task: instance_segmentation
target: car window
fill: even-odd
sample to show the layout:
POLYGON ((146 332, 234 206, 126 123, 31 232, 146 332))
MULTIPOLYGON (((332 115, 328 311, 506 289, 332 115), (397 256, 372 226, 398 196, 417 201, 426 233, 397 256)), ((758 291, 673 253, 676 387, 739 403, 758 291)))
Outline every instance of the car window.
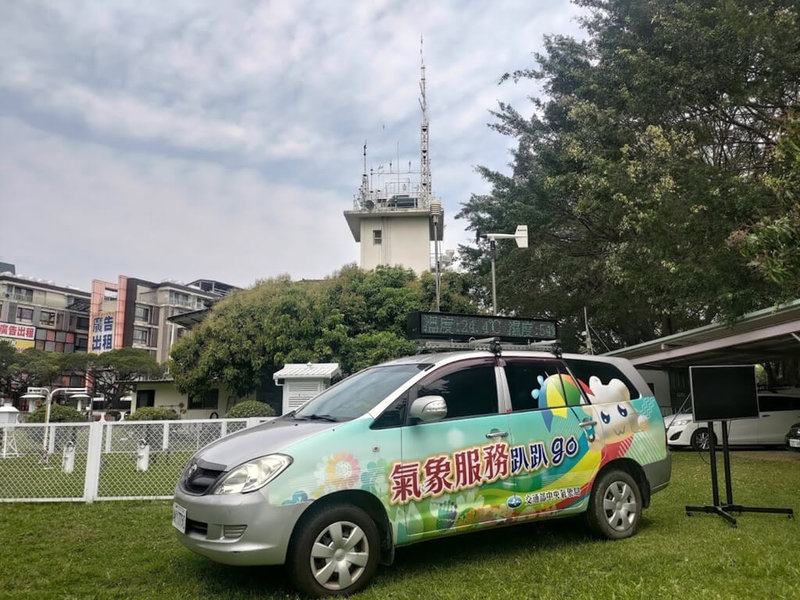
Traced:
POLYGON ((430 395, 443 396, 447 405, 447 414, 446 419, 452 419, 498 413, 498 399, 495 373, 493 361, 480 362, 471 361, 466 364, 451 365, 433 373, 419 384, 416 390, 415 398, 430 395))
POLYGON ((800 398, 791 396, 779 395, 759 395, 758 400, 759 410, 763 412, 774 411, 787 411, 800 410, 800 398))
POLYGON ((567 405, 576 405, 584 402, 579 390, 572 382, 561 361, 542 360, 506 359, 505 364, 505 372, 508 383, 510 398, 513 411, 563 407, 567 405))
POLYGON ((352 375, 326 390, 304 405, 293 414, 294 419, 314 419, 322 417, 332 420, 345 421, 359 417, 371 409, 399 387, 423 370, 430 367, 429 363, 390 365, 373 367, 352 375))
MULTIPOLYGON (((635 399, 641 396, 638 390, 633 384, 615 365, 606 362, 591 360, 568 359, 567 363, 572 374, 586 386, 591 388, 592 384, 592 377, 598 378, 594 382, 596 386, 601 386, 600 392, 600 396, 604 396, 602 386, 608 386, 614 380, 618 380, 627 388, 629 395, 629 399, 635 399)), ((599 390, 592 390, 596 392, 599 390)))

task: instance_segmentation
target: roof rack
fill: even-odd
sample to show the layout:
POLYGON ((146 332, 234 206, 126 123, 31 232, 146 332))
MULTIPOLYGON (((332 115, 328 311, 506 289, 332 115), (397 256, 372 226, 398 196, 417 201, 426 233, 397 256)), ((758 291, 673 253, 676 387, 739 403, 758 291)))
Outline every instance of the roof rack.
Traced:
POLYGON ((458 342, 451 340, 427 340, 420 346, 419 351, 465 350, 487 350, 499 357, 503 350, 528 350, 549 352, 560 358, 562 351, 560 340, 545 340, 523 344, 503 342, 497 337, 474 339, 465 342, 458 342))

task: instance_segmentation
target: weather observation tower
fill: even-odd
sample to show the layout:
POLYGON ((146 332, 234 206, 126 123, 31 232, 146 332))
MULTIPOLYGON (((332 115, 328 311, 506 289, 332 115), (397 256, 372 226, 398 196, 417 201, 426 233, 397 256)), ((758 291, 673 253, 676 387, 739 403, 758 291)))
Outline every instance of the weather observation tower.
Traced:
POLYGON ((421 58, 420 103, 422 114, 419 170, 412 169, 410 161, 407 170, 390 163, 388 169, 381 167, 367 171, 366 143, 364 147, 364 162, 361 184, 354 200, 353 209, 343 212, 355 241, 360 244, 360 267, 368 271, 382 265, 394 265, 410 268, 419 274, 437 269, 440 243, 442 239, 444 214, 441 205, 432 195, 429 156, 429 126, 427 113, 425 67, 421 58), (434 263, 431 259, 431 241, 434 245, 434 263))

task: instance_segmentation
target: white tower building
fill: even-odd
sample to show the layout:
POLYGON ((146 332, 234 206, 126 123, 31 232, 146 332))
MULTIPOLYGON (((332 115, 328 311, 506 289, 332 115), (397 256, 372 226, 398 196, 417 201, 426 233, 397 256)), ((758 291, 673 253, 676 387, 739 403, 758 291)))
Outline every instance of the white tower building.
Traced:
POLYGON ((438 258, 438 248, 442 239, 444 214, 439 203, 433 199, 429 158, 429 129, 426 98, 425 64, 421 58, 420 103, 422 114, 419 170, 412 169, 410 162, 407 170, 389 162, 389 169, 380 168, 367 173, 366 154, 366 143, 364 147, 364 164, 361 184, 354 200, 354 208, 343 212, 354 238, 360 245, 360 266, 367 271, 381 265, 398 265, 412 269, 419 274, 429 271, 436 266, 431 264, 431 242, 434 242, 434 253, 438 258))

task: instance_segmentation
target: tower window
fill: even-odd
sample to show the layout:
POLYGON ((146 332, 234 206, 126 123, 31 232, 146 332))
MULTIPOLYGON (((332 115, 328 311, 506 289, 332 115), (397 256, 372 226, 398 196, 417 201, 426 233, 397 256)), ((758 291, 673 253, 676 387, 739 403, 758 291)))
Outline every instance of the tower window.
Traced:
POLYGON ((376 245, 380 245, 382 242, 382 230, 376 229, 378 230, 373 230, 373 244, 376 245))

